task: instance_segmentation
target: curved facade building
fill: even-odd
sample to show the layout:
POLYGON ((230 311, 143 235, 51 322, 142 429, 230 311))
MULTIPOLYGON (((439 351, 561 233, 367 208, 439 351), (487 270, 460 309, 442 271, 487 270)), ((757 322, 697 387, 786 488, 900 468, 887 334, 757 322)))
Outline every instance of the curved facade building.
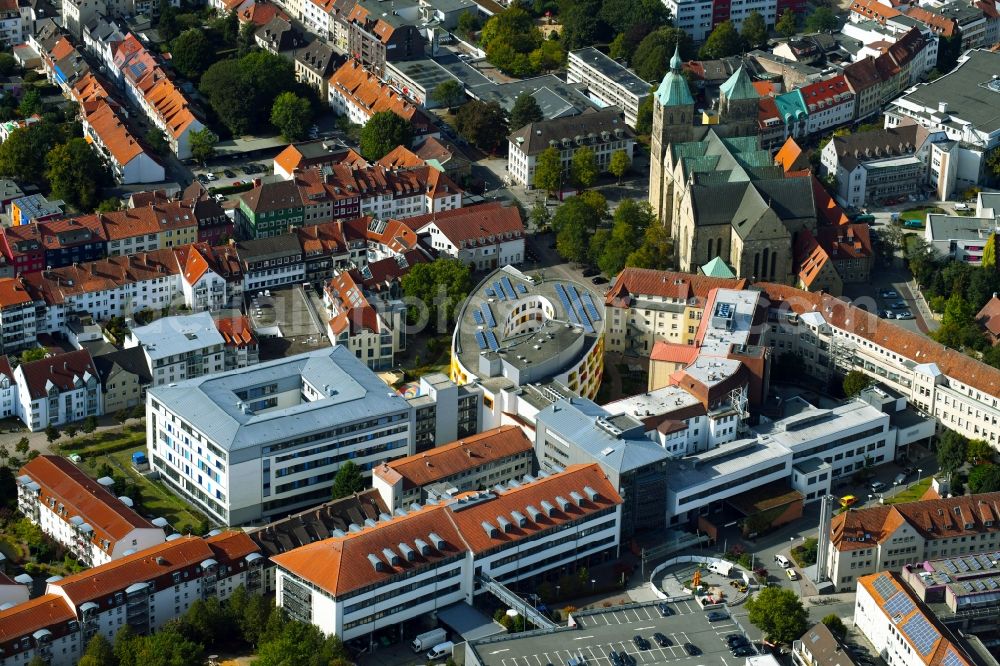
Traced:
POLYGON ((555 380, 581 396, 592 398, 596 395, 603 375, 604 351, 604 327, 602 299, 580 283, 526 275, 506 265, 487 276, 472 293, 460 312, 452 343, 450 376, 458 384, 477 383, 484 388, 483 429, 500 425, 502 412, 517 413, 510 403, 515 398, 519 387, 555 380))

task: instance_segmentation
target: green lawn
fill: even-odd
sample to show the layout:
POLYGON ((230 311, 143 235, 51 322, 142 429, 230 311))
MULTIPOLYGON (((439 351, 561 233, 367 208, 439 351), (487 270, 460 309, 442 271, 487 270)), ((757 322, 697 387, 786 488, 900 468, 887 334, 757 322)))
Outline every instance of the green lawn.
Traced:
POLYGON ((104 462, 122 473, 138 486, 140 494, 141 512, 148 515, 165 517, 176 531, 183 533, 189 528, 196 529, 202 520, 202 516, 189 509, 186 503, 161 484, 148 479, 134 470, 131 465, 131 456, 134 450, 145 449, 144 435, 142 441, 132 448, 108 453, 86 456, 82 466, 93 477, 104 462))
POLYGON ((886 504, 892 504, 916 501, 920 499, 930 486, 932 481, 931 477, 927 477, 913 484, 905 490, 895 495, 891 498, 886 499, 886 504))
POLYGON ((943 209, 936 207, 922 207, 901 211, 900 214, 900 220, 918 220, 926 224, 926 218, 928 214, 946 213, 943 209))

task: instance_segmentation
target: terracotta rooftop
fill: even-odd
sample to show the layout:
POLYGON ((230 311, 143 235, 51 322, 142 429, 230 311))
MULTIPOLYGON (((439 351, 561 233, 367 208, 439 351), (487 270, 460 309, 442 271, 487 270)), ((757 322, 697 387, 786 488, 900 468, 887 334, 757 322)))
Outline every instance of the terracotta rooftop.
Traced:
POLYGON ((393 460, 375 468, 372 472, 378 476, 381 470, 391 470, 399 474, 404 480, 404 489, 424 486, 453 476, 467 470, 531 451, 534 445, 518 426, 501 426, 442 446, 438 446, 426 452, 393 460))
POLYGON ((516 239, 523 236, 525 228, 518 208, 498 202, 491 202, 474 206, 460 208, 412 217, 405 220, 406 225, 419 232, 432 224, 454 245, 459 248, 491 245, 500 240, 516 239))
POLYGON ((618 307, 627 307, 631 300, 632 295, 648 295, 681 300, 688 302, 692 299, 703 305, 711 289, 716 288, 743 289, 747 282, 743 279, 720 278, 676 272, 637 268, 625 268, 618 275, 613 286, 607 293, 606 304, 618 307))
POLYGON ((218 330, 225 342, 226 346, 235 347, 248 347, 257 345, 257 340, 254 334, 248 318, 244 315, 234 317, 230 316, 215 319, 215 323, 218 330))
POLYGON ((100 103, 97 108, 86 116, 86 121, 115 161, 122 166, 126 165, 134 159, 145 152, 142 146, 130 132, 125 124, 115 113, 111 106, 106 103, 100 103))
POLYGON ((995 337, 1000 337, 1000 298, 995 294, 980 311, 976 315, 975 320, 987 330, 991 334, 995 337))
POLYGON ((52 631, 53 626, 58 624, 77 620, 77 615, 60 595, 54 594, 46 594, 41 596, 0 611, 0 645, 5 645, 24 636, 28 636, 41 629, 48 629, 52 631))

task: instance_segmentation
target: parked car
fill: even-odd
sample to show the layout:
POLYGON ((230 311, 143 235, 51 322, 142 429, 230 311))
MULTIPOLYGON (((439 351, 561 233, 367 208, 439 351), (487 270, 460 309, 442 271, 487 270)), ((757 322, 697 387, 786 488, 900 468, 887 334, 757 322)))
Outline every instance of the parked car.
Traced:
POLYGON ((786 574, 790 581, 795 581, 800 578, 799 574, 794 569, 788 568, 790 569, 786 569, 786 574))
POLYGON ((880 291, 880 296, 883 298, 898 298, 898 293, 893 289, 888 289, 880 291))
POLYGON ((741 634, 731 634, 726 637, 727 643, 730 649, 744 645, 748 645, 749 643, 748 639, 741 634))
POLYGON ((883 313, 883 318, 890 319, 894 319, 896 314, 892 312, 894 311, 889 310, 885 310, 883 313))
POLYGON ((897 313, 895 318, 898 320, 907 320, 915 318, 911 311, 907 310, 902 311, 897 313))
POLYGON ((756 655, 756 652, 750 645, 738 647, 732 650, 732 655, 735 657, 745 657, 752 656, 756 655))
POLYGON ((674 614, 674 611, 665 603, 660 603, 656 606, 662 618, 663 617, 668 617, 674 614))
POLYGON ((217 180, 217 176, 213 173, 212 172, 208 172, 204 174, 208 181, 213 181, 217 180))
POLYGON ((883 492, 887 487, 883 482, 879 481, 875 481, 870 484, 871 491, 876 493, 883 492))
POLYGON ((653 638, 657 645, 661 647, 667 647, 673 644, 671 640, 661 632, 657 632, 653 634, 653 638))
POLYGON ((205 174, 198 174, 197 176, 197 180, 203 184, 209 182, 209 177, 205 174))
POLYGON ((640 635, 635 635, 632 640, 633 644, 640 650, 647 650, 651 647, 649 641, 640 635))
POLYGON ((685 643, 683 647, 686 653, 690 656, 699 656, 702 652, 698 647, 691 643, 685 643))
POLYGON ((232 170, 227 168, 228 169, 224 169, 223 173, 226 178, 235 178, 236 174, 232 170))
POLYGON ((600 271, 596 268, 592 267, 586 267, 582 272, 583 277, 591 277, 599 274, 600 271))
POLYGON ((592 283, 596 285, 602 285, 608 283, 608 279, 599 275, 592 278, 592 283))
POLYGON ((609 651, 608 657, 611 662, 614 666, 624 666, 624 662, 620 654, 613 649, 609 651))
POLYGON ((903 309, 907 307, 907 304, 903 301, 899 300, 901 301, 896 301, 892 303, 889 307, 895 310, 898 309, 903 309))
POLYGON ((715 622, 724 620, 729 619, 729 615, 722 611, 711 611, 706 616, 709 622, 715 622))

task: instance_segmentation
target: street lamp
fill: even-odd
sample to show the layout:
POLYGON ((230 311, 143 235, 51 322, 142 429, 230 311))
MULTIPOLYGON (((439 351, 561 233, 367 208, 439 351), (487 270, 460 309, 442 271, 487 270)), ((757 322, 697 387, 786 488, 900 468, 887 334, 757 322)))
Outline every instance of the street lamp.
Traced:
POLYGON ((591 579, 592 589, 592 593, 593 595, 595 591, 596 579, 591 579))
POLYGON ((917 482, 918 484, 921 480, 922 476, 922 468, 918 468, 918 477, 917 482))

